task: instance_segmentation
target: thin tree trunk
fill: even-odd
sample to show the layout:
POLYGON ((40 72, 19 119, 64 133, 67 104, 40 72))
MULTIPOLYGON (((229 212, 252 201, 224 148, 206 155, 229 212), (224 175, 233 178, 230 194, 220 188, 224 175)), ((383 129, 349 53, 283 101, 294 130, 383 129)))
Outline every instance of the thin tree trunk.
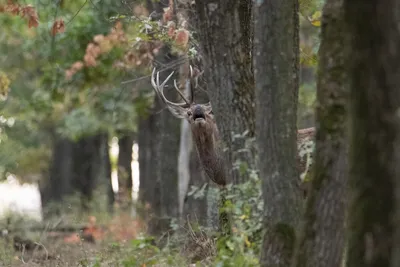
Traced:
POLYGON ((400 14, 400 6, 397 0, 379 1, 345 0, 344 5, 346 27, 350 44, 347 57, 349 69, 350 88, 350 101, 349 108, 351 125, 350 132, 350 207, 349 207, 347 266, 352 267, 360 266, 365 267, 400 266, 399 245, 399 205, 394 201, 398 198, 400 175, 400 122, 399 118, 400 96, 400 30, 399 26, 400 14))
POLYGON ((104 134, 103 133, 102 138, 101 151, 102 149, 101 158, 101 165, 103 169, 104 175, 104 182, 106 189, 108 210, 111 214, 114 210, 114 206, 115 198, 113 189, 112 184, 111 176, 112 172, 110 155, 109 151, 110 147, 109 146, 109 139, 108 134, 104 134))
POLYGON ((318 106, 316 112, 317 121, 316 144, 316 153, 313 168, 313 175, 311 181, 311 189, 308 195, 305 213, 294 259, 293 266, 302 267, 337 267, 341 265, 345 246, 344 237, 344 228, 347 174, 346 103, 348 95, 344 61, 344 31, 343 0, 327 0, 323 10, 321 38, 321 43, 319 54, 317 93, 318 106))
POLYGON ((118 161, 118 179, 119 189, 118 196, 119 194, 119 199, 123 201, 127 201, 127 202, 128 208, 132 201, 132 184, 133 186, 132 177, 132 169, 131 165, 132 161, 132 149, 134 140, 133 133, 129 132, 121 135, 118 141, 119 148, 118 161))
POLYGON ((296 230, 300 217, 302 200, 299 187, 299 176, 296 165, 297 159, 297 134, 296 127, 298 88, 299 45, 298 40, 298 0, 285 1, 277 0, 270 1, 256 1, 254 8, 255 27, 254 40, 254 67, 256 86, 256 138, 259 151, 259 160, 258 165, 262 184, 264 203, 264 223, 265 233, 262 247, 261 266, 289 266, 293 252, 296 230))
POLYGON ((183 213, 184 201, 186 197, 188 190, 191 177, 190 172, 190 164, 191 154, 193 149, 191 132, 189 123, 185 120, 182 120, 181 124, 180 141, 180 146, 178 158, 178 162, 179 188, 178 192, 179 196, 179 214, 182 215, 183 213))

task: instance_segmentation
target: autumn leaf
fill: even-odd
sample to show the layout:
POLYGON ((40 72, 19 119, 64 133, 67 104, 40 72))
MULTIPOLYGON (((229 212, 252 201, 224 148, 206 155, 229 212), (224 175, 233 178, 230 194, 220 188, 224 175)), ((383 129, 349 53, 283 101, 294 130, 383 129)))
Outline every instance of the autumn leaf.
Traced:
POLYGON ((97 44, 99 44, 105 39, 104 35, 100 34, 96 35, 95 35, 93 39, 97 44))
POLYGON ((74 63, 71 68, 77 71, 81 70, 82 69, 84 65, 81 61, 78 61, 74 63))
POLYGON ((23 17, 27 17, 28 19, 28 26, 29 28, 34 27, 38 27, 39 19, 38 20, 38 15, 35 9, 32 5, 28 5, 20 8, 21 16, 23 17))
POLYGON ((65 24, 63 20, 61 19, 57 19, 59 20, 55 20, 52 27, 51 32, 52 35, 54 36, 59 33, 63 33, 65 30, 65 24))
POLYGON ((10 13, 14 15, 18 15, 20 12, 20 6, 18 4, 14 4, 8 3, 10 4, 7 4, 4 8, 5 11, 10 13))
POLYGON ((176 45, 182 47, 182 48, 186 48, 188 44, 189 38, 189 31, 188 31, 184 29, 180 29, 176 31, 175 41, 176 45))
POLYGON ((173 1, 174 0, 169 0, 169 6, 165 8, 164 7, 163 21, 164 23, 168 23, 167 22, 172 20, 174 11, 173 6, 174 6, 173 1))

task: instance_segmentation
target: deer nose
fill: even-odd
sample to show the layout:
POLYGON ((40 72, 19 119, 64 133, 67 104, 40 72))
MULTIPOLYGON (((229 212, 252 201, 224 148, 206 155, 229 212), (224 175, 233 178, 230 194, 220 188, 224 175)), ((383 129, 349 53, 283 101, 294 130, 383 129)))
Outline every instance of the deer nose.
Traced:
POLYGON ((203 109, 200 105, 196 105, 193 111, 193 120, 197 120, 195 119, 200 118, 205 119, 205 115, 203 109))

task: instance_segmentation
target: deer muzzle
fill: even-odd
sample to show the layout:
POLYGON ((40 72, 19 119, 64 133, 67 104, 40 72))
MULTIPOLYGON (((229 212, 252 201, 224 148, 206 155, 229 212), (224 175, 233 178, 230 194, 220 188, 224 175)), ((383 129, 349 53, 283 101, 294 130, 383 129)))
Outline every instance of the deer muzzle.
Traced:
POLYGON ((193 119, 194 121, 201 120, 205 120, 205 113, 203 109, 200 105, 198 105, 194 108, 193 113, 193 119))

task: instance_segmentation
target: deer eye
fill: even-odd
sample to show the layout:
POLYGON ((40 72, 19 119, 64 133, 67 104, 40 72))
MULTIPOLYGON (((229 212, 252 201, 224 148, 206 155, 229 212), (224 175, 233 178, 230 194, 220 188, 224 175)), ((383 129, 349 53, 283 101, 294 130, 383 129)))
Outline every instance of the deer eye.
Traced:
POLYGON ((192 112, 190 111, 191 110, 187 111, 187 115, 189 116, 192 116, 192 112))

